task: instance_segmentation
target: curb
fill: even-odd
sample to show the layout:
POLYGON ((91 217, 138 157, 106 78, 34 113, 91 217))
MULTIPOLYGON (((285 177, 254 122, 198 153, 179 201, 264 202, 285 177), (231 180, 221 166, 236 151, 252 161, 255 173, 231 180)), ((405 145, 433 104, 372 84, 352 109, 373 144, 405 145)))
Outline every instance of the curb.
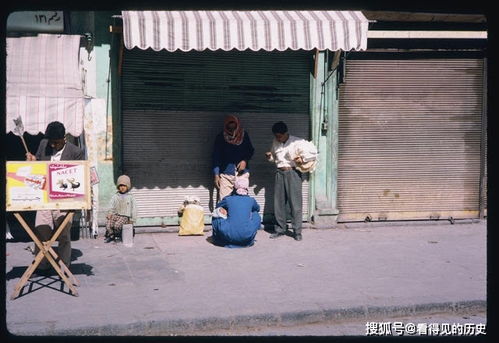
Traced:
POLYGON ((447 219, 440 219, 438 220, 421 220, 417 221, 413 220, 388 221, 358 222, 353 222, 339 223, 338 226, 342 225, 341 226, 346 229, 365 228, 371 228, 392 227, 397 226, 397 227, 420 226, 447 226, 467 224, 479 224, 486 221, 486 219, 456 219, 452 222, 447 219))
POLYGON ((298 325, 335 321, 388 318, 393 317, 421 315, 444 312, 448 312, 456 314, 471 311, 487 311, 487 300, 472 300, 468 301, 433 303, 399 306, 362 306, 350 308, 325 309, 321 310, 309 310, 279 313, 269 313, 250 315, 240 315, 228 317, 210 317, 191 319, 163 320, 156 320, 119 325, 107 325, 95 327, 56 330, 58 329, 37 330, 33 332, 17 332, 16 335, 38 336, 42 335, 65 336, 69 335, 74 336, 187 336, 196 333, 201 333, 213 330, 225 330, 264 327, 298 325))
MULTIPOLYGON (((369 228, 371 229, 383 227, 391 227, 398 226, 396 227, 419 226, 449 225, 470 224, 479 224, 487 220, 485 219, 455 219, 454 223, 452 223, 446 219, 442 219, 438 220, 422 220, 416 221, 412 220, 402 221, 395 221, 351 222, 339 223, 332 225, 321 225, 304 222, 302 225, 302 229, 320 230, 329 229, 356 229, 361 228, 365 229, 369 228)), ((136 234, 149 233, 178 233, 179 229, 178 225, 174 226, 151 226, 135 227, 136 234)), ((203 231, 206 232, 211 232, 211 225, 206 224, 203 231)), ((103 228, 102 235, 105 230, 103 228)))

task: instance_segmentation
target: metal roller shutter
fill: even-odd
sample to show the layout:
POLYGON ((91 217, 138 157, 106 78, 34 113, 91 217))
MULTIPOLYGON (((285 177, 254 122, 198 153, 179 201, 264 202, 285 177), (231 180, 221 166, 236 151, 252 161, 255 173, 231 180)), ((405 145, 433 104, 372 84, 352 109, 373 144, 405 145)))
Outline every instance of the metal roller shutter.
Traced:
POLYGON ((309 76, 312 60, 311 53, 302 51, 277 52, 229 51, 177 52, 133 50, 125 50, 123 67, 122 102, 124 110, 162 109, 172 111, 241 111, 269 113, 309 112, 309 76))
MULTIPOLYGON (((236 111, 255 148, 255 154, 250 163, 250 195, 254 196, 260 205, 263 213, 273 213, 273 200, 274 165, 265 160, 264 154, 270 147, 272 140, 271 125, 280 120, 287 122, 291 134, 309 138, 309 74, 308 57, 303 54, 282 54, 280 58, 270 53, 257 53, 259 60, 253 54, 225 52, 233 57, 213 58, 221 54, 178 53, 137 52, 133 50, 125 54, 122 81, 123 162, 124 172, 130 175, 133 185, 132 191, 138 201, 138 217, 171 217, 177 215, 177 210, 186 195, 198 196, 207 214, 212 210, 215 198, 211 168, 211 153, 216 134, 221 131, 225 115, 236 111), (206 73, 202 70, 209 66, 210 71, 206 73), (280 64, 275 69, 272 62, 280 64)), ((308 209, 308 179, 303 182, 303 209, 308 209)))
POLYGON ((451 59, 347 60, 345 82, 340 88, 338 188, 339 221, 381 220, 455 218, 477 218, 479 214, 481 147, 481 125, 483 105, 483 59, 451 59))

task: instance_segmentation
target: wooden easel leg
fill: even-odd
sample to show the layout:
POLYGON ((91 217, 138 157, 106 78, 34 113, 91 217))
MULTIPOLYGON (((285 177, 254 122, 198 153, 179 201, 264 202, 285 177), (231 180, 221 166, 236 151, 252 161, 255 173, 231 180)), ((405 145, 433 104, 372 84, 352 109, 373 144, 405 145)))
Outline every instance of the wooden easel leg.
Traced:
MULTIPOLYGON (((53 267, 66 284, 71 291, 73 295, 78 296, 78 293, 76 289, 66 276, 66 274, 61 270, 66 270, 66 272, 70 274, 70 276, 73 280, 77 279, 74 276, 59 258, 55 251, 51 247, 52 244, 59 236, 68 223, 72 221, 74 212, 70 211, 66 215, 64 219, 56 230, 52 237, 50 241, 46 242, 45 250, 47 259, 51 263, 53 267), (61 266, 54 259, 60 260, 58 261, 65 267, 61 269, 61 266)), ((80 282, 76 281, 77 285, 80 282)))
POLYGON ((54 258, 54 260, 57 260, 59 264, 57 267, 53 264, 55 270, 60 274, 64 274, 64 278, 62 275, 61 277, 65 282, 71 290, 76 297, 78 294, 76 290, 71 284, 79 285, 79 282, 59 258, 55 251, 51 247, 52 243, 57 239, 64 229, 68 223, 72 222, 73 217, 75 212, 69 211, 66 215, 64 219, 56 230, 53 236, 49 242, 50 243, 47 247, 47 249, 54 258), (72 279, 72 283, 67 279, 66 275, 72 279), (58 272, 61 271, 61 273, 58 272))
MULTIPOLYGON (((50 263, 61 278, 71 291, 72 295, 78 296, 78 293, 76 289, 70 281, 62 271, 60 266, 59 265, 52 256, 50 252, 49 254, 49 249, 45 250, 47 251, 44 251, 45 256, 50 263)), ((58 257, 54 250, 52 253, 54 254, 57 259, 58 257)))
POLYGON ((52 247, 49 247, 48 249, 50 253, 56 262, 58 262, 59 266, 60 267, 62 272, 69 278, 70 278, 73 284, 77 286, 81 285, 80 284, 78 280, 76 278, 71 272, 67 266, 62 261, 55 252, 52 247))
POLYGON ((74 296, 78 296, 78 293, 73 284, 79 285, 79 282, 59 258, 51 246, 61 233, 64 228, 73 217, 74 213, 69 211, 66 216, 55 232, 50 240, 42 244, 27 224, 19 213, 14 213, 15 216, 40 250, 35 259, 22 276, 20 281, 16 284, 14 292, 11 297, 12 301, 19 295, 22 288, 27 282, 36 268, 45 256, 55 270, 66 284, 74 296), (71 278, 73 282, 70 281, 66 275, 67 275, 71 278), (59 259, 60 265, 55 261, 59 259))
POLYGON ((32 263, 26 270, 22 276, 20 280, 16 285, 13 294, 12 294, 10 299, 12 300, 18 297, 20 293, 20 292, 31 276, 44 257, 43 252, 41 249, 40 251, 37 255, 32 263))
POLYGON ((35 270, 42 260, 44 255, 43 252, 43 245, 19 213, 15 212, 14 215, 31 238, 34 242, 40 249, 38 253, 30 266, 26 270, 22 276, 20 280, 16 285, 13 293, 11 297, 12 300, 16 298, 35 270))

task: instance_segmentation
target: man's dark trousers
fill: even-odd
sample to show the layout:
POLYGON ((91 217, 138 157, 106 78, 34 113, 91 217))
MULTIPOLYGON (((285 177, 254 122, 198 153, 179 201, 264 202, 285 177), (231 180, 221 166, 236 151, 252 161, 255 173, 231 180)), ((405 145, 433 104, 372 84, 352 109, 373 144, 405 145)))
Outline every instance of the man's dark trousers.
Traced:
POLYGON ((287 215, 286 206, 288 203, 291 211, 291 223, 295 234, 301 234, 302 220, 302 180, 301 173, 295 169, 285 170, 277 169, 275 176, 274 201, 274 213, 277 224, 275 227, 275 233, 284 233, 286 230, 286 225, 287 215))

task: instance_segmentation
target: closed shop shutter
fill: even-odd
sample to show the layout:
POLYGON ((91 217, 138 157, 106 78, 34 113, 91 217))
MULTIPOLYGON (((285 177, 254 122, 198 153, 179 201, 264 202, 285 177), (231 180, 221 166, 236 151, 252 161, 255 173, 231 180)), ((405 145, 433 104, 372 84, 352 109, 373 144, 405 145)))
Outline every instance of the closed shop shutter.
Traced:
POLYGON ((480 197, 481 127, 483 104, 483 59, 461 58, 393 58, 389 59, 355 59, 347 60, 344 83, 340 87, 338 193, 339 221, 388 220, 454 218, 478 218, 480 197))
MULTIPOLYGON (((250 195, 255 197, 262 209, 261 214, 273 213, 273 200, 274 165, 266 161, 264 154, 270 147, 272 140, 271 125, 280 120, 287 122, 291 134, 309 139, 309 55, 302 52, 294 53, 228 52, 204 52, 174 53, 130 50, 125 52, 122 79, 122 98, 123 162, 124 172, 131 176, 133 185, 132 191, 138 201, 138 217, 174 217, 185 196, 198 196, 207 214, 213 209, 215 198, 211 165, 211 155, 215 137, 222 129, 224 116, 235 112, 248 132, 255 148, 255 154, 250 163, 250 195)), ((303 182, 304 209, 308 209, 308 179, 303 182)))
POLYGON ((309 77, 312 61, 311 52, 299 51, 281 52, 225 51, 177 52, 133 50, 125 50, 123 67, 122 98, 123 110, 144 109, 178 111, 214 111, 218 112, 237 111, 272 113, 309 112, 309 77))

